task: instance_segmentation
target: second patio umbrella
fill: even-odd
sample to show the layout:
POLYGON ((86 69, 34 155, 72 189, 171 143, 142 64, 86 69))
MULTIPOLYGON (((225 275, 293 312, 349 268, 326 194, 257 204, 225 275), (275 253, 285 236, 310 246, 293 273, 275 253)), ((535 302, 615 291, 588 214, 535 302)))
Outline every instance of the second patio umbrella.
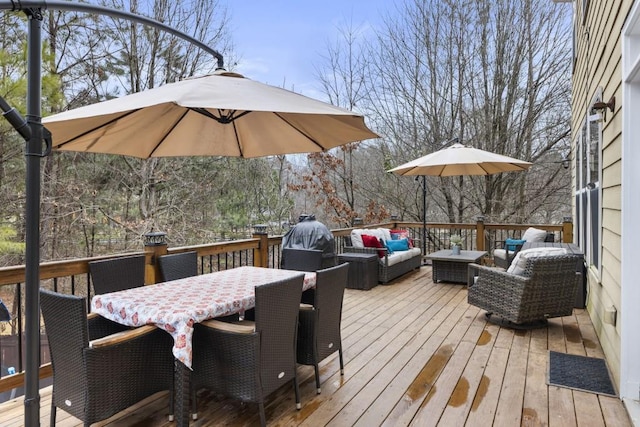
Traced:
POLYGON ((532 164, 528 162, 456 143, 447 148, 429 154, 389 170, 388 172, 411 176, 422 176, 423 200, 423 239, 422 246, 424 256, 426 254, 426 176, 451 176, 474 175, 487 175, 512 171, 522 171, 528 169, 532 164))

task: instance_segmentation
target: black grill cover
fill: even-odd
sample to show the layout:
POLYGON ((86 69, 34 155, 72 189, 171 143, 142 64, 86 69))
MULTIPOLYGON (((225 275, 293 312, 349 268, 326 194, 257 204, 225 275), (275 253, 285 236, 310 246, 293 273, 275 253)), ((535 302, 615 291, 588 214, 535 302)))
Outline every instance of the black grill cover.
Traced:
POLYGON ((333 234, 324 224, 316 220, 315 215, 302 214, 299 218, 299 222, 284 235, 282 241, 282 248, 309 249, 323 250, 323 268, 330 267, 335 265, 335 246, 333 234))

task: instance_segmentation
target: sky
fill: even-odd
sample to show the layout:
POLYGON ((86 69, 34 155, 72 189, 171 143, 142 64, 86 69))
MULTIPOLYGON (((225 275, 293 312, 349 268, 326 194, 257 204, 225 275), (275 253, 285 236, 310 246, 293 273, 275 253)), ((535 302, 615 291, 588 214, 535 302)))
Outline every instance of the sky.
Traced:
POLYGON ((315 98, 321 98, 320 86, 316 79, 314 65, 322 64, 322 55, 326 55, 328 44, 336 42, 339 26, 345 27, 345 23, 352 22, 353 26, 366 30, 380 26, 385 13, 394 7, 393 1, 373 0, 278 0, 271 1, 257 0, 221 0, 221 4, 226 6, 231 17, 230 28, 236 51, 241 58, 234 67, 228 66, 248 78, 268 84, 285 88, 315 98))

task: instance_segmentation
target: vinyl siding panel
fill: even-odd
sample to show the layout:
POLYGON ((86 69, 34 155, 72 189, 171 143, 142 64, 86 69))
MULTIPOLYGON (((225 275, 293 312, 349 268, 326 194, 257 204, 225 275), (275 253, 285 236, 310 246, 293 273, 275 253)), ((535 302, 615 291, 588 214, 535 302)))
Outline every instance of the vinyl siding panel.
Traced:
POLYGON ((601 178, 602 200, 601 223, 602 228, 601 251, 602 266, 600 270, 590 269, 588 275, 589 299, 587 308, 600 340, 615 381, 619 384, 620 378, 620 325, 613 326, 602 322, 604 310, 612 305, 620 311, 621 279, 621 185, 622 181, 621 160, 621 148, 622 120, 620 106, 622 84, 621 79, 621 32, 632 1, 591 1, 583 24, 582 1, 574 2, 577 12, 574 22, 576 57, 573 79, 572 118, 572 133, 574 146, 590 106, 599 90, 602 94, 602 100, 606 102, 614 95, 616 99, 615 112, 607 110, 603 125, 601 162, 602 172, 601 178))

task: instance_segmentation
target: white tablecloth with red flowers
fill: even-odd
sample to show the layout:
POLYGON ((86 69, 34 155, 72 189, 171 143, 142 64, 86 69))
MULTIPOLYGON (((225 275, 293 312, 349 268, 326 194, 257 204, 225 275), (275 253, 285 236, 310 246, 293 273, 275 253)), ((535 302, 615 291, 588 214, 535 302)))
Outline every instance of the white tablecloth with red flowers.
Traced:
MULTIPOLYGON (((154 324, 170 333, 174 339, 173 355, 190 369, 192 356, 192 337, 194 325, 208 319, 242 312, 255 306, 255 286, 289 278, 303 273, 296 271, 246 266, 162 283, 94 296, 91 305, 91 311, 123 325, 136 326, 154 324)), ((315 287, 316 273, 305 273, 303 290, 315 287)))

